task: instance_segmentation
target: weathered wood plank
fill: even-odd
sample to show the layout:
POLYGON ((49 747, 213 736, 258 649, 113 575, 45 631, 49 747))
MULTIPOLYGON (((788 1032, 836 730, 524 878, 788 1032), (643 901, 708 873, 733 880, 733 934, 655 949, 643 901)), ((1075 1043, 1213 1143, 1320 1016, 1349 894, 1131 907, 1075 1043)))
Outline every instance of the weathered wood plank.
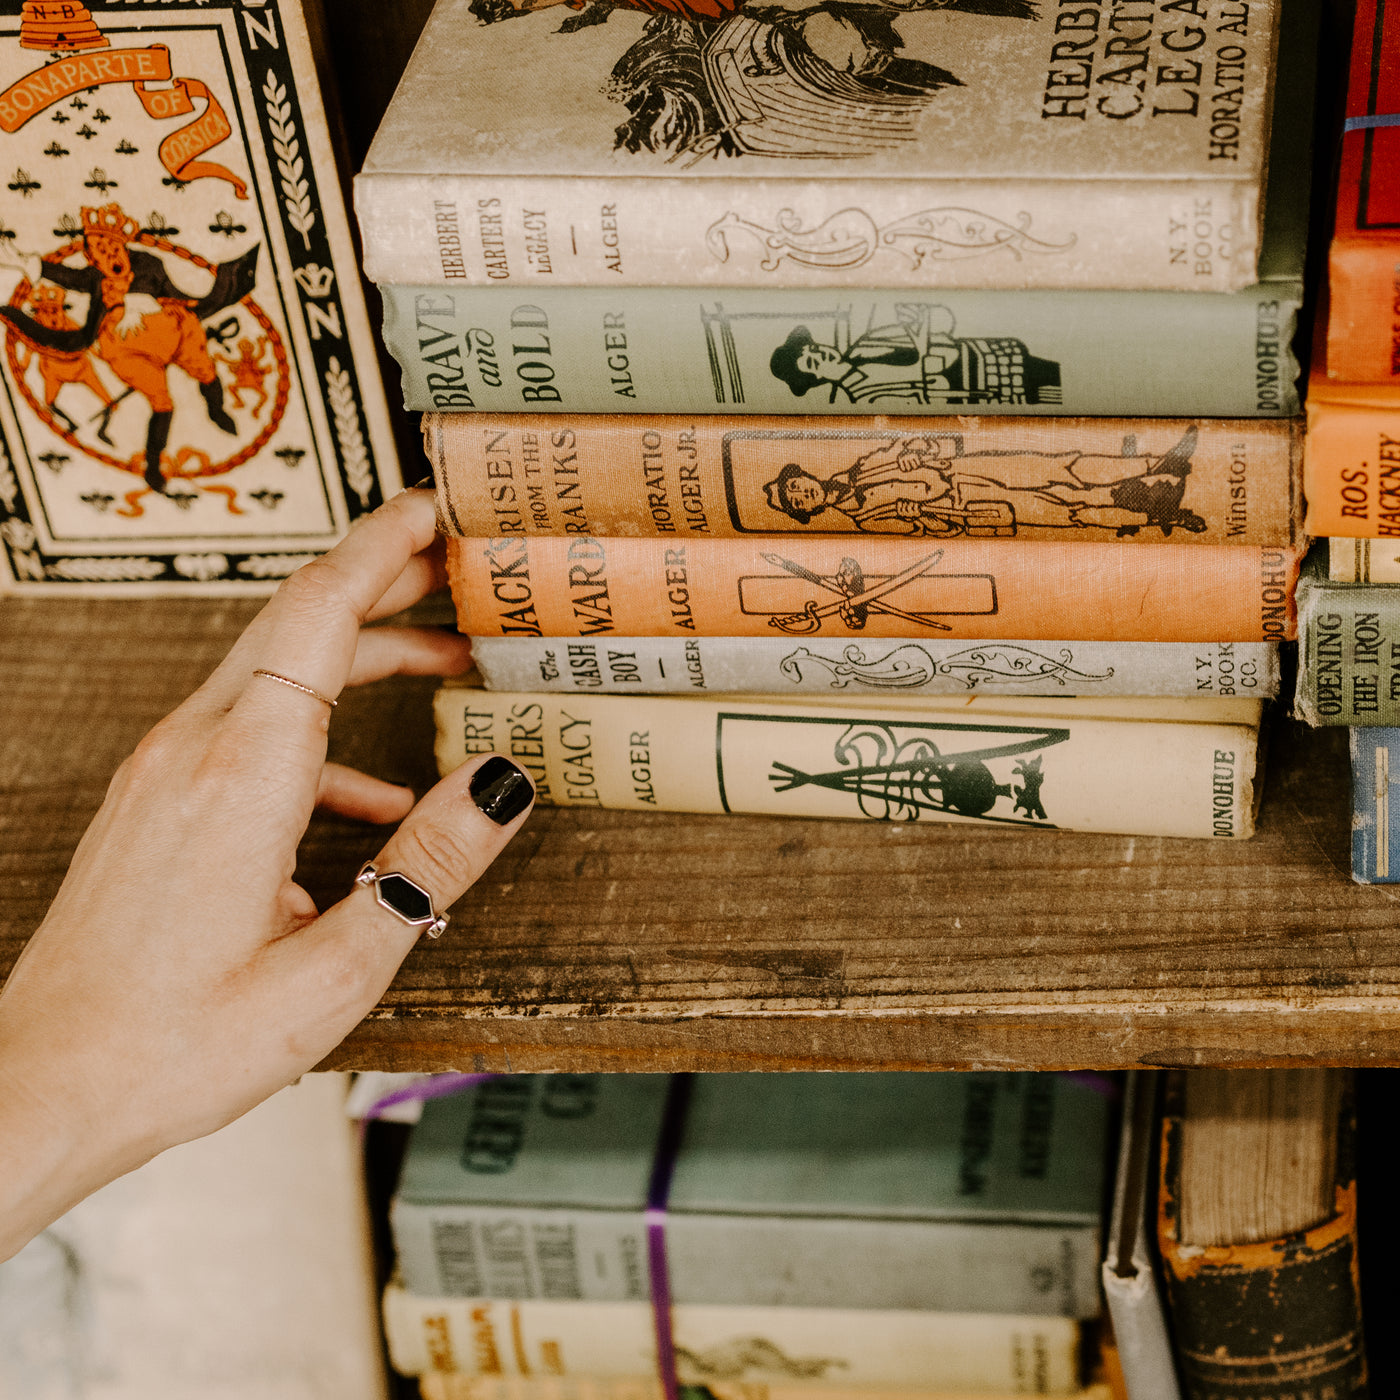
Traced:
MULTIPOLYGON (((1118 1065, 1134 1063, 1400 1063, 1400 904, 1390 890, 1353 886, 1347 871, 1348 785, 1344 732, 1309 732, 1285 722, 1277 727, 1260 833, 1251 843, 1209 843, 936 825, 914 826, 542 810, 456 911, 448 936, 415 949, 381 1005, 332 1058, 336 1065, 396 1068, 587 1069, 1118 1065)), ((0 743, 0 972, 7 969, 46 907, 114 768, 151 725, 204 677, 255 610, 237 601, 9 601, 0 602, 0 686, 7 717, 0 743)), ((421 789, 431 781, 430 680, 400 678, 346 696, 332 723, 332 756, 421 789)), ((302 846, 300 876, 322 904, 338 898, 383 833, 344 822, 317 819, 302 846)))

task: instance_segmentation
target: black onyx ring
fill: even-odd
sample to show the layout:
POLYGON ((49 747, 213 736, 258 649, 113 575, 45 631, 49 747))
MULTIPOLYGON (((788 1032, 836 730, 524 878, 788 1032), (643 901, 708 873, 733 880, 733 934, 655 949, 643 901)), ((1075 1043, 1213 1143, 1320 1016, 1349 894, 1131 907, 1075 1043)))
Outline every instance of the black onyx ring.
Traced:
POLYGON ((355 885, 371 888, 377 903, 394 914, 404 922, 419 929, 433 939, 438 938, 448 924, 449 915, 435 913, 430 894, 402 873, 390 872, 380 875, 372 862, 366 862, 355 878, 355 885))

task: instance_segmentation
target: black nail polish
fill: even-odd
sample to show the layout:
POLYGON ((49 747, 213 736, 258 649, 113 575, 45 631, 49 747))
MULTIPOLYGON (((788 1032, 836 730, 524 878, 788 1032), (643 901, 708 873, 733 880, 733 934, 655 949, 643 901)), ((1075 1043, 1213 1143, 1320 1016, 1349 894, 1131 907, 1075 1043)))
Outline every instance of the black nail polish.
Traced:
POLYGON ((413 484, 413 489, 435 489, 435 481, 433 472, 432 471, 413 484))
POLYGON ((496 755, 487 759, 473 774, 469 786, 470 795, 480 810, 496 824, 505 826, 525 809, 533 799, 533 788, 525 773, 506 758, 496 755))

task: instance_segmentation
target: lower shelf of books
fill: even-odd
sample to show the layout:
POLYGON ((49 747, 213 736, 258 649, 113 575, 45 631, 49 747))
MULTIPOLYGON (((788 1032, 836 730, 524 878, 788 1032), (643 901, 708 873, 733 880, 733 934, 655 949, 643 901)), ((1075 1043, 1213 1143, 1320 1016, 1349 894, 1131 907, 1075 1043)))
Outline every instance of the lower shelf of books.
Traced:
MULTIPOLYGON (((416 947, 380 1006, 332 1057, 337 1066, 403 1069, 582 1070, 1115 1066, 1137 1064, 1400 1063, 1400 922, 1389 890, 1350 882, 1346 731, 1311 731, 1275 718, 1258 833, 1251 841, 1178 840, 948 825, 541 809, 454 914, 446 936, 416 947)), ((47 907, 117 763, 214 665, 257 607, 246 600, 10 600, 0 604, 0 681, 8 706, 0 747, 0 868, 8 894, 0 913, 0 976, 47 907)), ((331 728, 332 757, 422 790, 433 780, 431 680, 400 678, 345 694, 331 728)), ((317 818, 303 843, 299 877, 322 906, 338 898, 384 838, 375 828, 317 818)))

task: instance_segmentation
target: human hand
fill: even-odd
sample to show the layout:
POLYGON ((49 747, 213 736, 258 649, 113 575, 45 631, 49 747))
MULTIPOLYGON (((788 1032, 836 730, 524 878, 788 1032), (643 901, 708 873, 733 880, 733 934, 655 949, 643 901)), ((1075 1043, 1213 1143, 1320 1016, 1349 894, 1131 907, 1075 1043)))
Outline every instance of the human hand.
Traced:
POLYGON ((469 664, 468 640, 435 630, 360 626, 399 611, 442 583, 431 492, 411 489, 357 525, 337 548, 290 577, 201 688, 151 731, 114 776, 105 801, 82 840, 54 903, 0 992, 0 1258, 6 1257, 83 1196, 170 1146, 223 1126, 321 1061, 379 1000, 419 933, 346 878, 347 896, 322 914, 293 878, 297 846, 315 806, 376 823, 402 822, 374 861, 381 874, 399 870, 431 894, 442 912, 474 882, 519 826, 534 794, 526 776, 506 759, 486 756, 453 772, 416 804, 410 791, 325 761, 331 706, 313 695, 253 672, 263 668, 332 698, 345 686, 396 674, 454 674, 469 664))

